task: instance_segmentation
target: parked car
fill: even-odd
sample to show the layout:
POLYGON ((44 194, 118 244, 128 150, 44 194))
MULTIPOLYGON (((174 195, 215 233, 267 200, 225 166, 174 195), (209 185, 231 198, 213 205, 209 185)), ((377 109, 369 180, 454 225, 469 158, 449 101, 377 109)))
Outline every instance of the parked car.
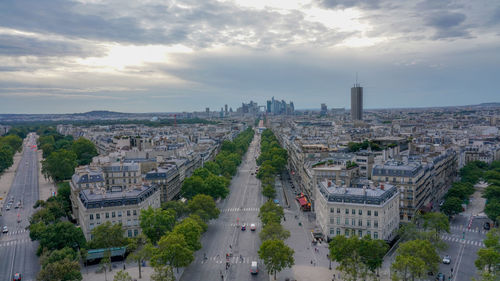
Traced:
POLYGON ((22 279, 21 274, 19 273, 15 273, 13 277, 13 281, 21 281, 22 279))
POLYGON ((483 226, 484 229, 486 230, 490 230, 491 225, 490 224, 489 222, 485 222, 483 226))
POLYGON ((443 261, 442 259, 443 264, 450 264, 451 262, 451 257, 448 255, 446 255, 443 259, 443 261))
POLYGON ((8 233, 8 229, 7 226, 4 226, 2 230, 2 233, 8 233))
POLYGON ((255 231, 256 229, 256 225, 255 224, 251 224, 250 227, 251 231, 255 231))

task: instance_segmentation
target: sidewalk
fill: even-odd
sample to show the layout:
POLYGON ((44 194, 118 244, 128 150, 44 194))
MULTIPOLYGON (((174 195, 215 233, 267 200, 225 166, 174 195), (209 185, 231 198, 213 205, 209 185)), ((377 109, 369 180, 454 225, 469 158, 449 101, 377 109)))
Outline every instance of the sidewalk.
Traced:
POLYGON ((38 160, 38 175, 39 195, 39 200, 47 200, 55 189, 54 184, 49 180, 44 177, 41 171, 42 169, 42 161, 43 159, 42 154, 42 150, 38 150, 37 152, 38 160))
MULTIPOLYGON (((0 177, 0 214, 4 204, 8 199, 7 197, 11 187, 18 167, 21 159, 22 157, 22 151, 20 152, 16 152, 16 153, 13 158, 14 162, 12 166, 1 174, 0 177)), ((24 142, 23 144, 23 150, 24 148, 24 142)))
MULTIPOLYGON (((112 270, 107 272, 105 277, 104 271, 98 274, 97 271, 102 267, 99 265, 91 265, 86 267, 82 266, 81 269, 82 277, 83 277, 82 281, 106 281, 106 276, 108 281, 112 281, 116 273, 123 269, 124 262, 122 261, 112 262, 112 270)), ((151 266, 149 262, 147 262, 146 266, 141 267, 141 277, 143 278, 139 279, 139 272, 137 262, 129 263, 125 262, 126 269, 124 271, 129 273, 133 280, 141 280, 147 281, 151 280, 150 276, 154 273, 154 269, 151 266)), ((179 268, 179 272, 174 268, 174 273, 176 280, 180 280, 180 278, 185 268, 179 268)))

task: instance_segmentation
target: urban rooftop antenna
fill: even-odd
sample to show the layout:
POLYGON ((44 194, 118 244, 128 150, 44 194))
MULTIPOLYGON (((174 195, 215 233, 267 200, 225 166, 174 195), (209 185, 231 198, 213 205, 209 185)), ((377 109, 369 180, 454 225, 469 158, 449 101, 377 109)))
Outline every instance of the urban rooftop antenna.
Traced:
POLYGON ((358 72, 356 72, 356 78, 355 87, 359 87, 358 80, 358 72))

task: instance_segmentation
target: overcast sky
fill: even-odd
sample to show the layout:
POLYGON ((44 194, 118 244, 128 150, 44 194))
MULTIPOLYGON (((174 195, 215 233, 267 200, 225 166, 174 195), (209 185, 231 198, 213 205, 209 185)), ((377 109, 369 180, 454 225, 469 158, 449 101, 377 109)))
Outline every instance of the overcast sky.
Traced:
POLYGON ((349 107, 350 88, 355 81, 357 72, 364 91, 364 108, 434 106, 476 104, 484 102, 500 102, 499 80, 500 76, 500 0, 437 0, 417 1, 393 0, 224 0, 220 1, 110 0, 0 0, 0 113, 56 113, 107 110, 126 112, 201 111, 208 107, 217 111, 226 103, 235 110, 244 101, 254 100, 261 104, 271 97, 294 101, 296 108, 319 108, 320 103, 325 103, 330 107, 349 107))

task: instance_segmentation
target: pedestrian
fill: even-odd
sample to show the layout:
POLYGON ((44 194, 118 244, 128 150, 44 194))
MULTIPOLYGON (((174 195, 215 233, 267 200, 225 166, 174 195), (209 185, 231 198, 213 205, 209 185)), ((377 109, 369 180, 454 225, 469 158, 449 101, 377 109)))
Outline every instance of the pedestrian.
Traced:
POLYGON ((123 265, 123 270, 125 270, 126 269, 125 262, 123 265))
POLYGON ((311 259, 310 263, 313 264, 313 261, 311 259))

